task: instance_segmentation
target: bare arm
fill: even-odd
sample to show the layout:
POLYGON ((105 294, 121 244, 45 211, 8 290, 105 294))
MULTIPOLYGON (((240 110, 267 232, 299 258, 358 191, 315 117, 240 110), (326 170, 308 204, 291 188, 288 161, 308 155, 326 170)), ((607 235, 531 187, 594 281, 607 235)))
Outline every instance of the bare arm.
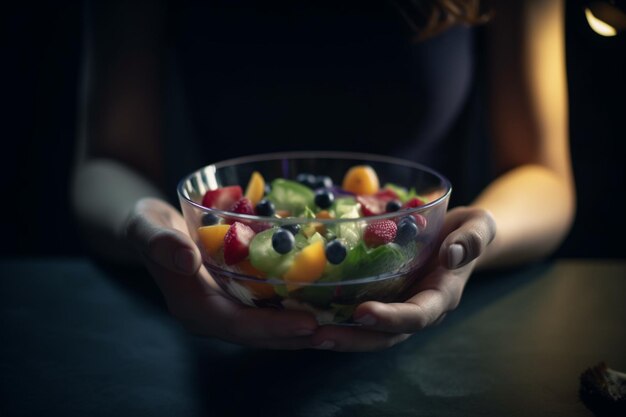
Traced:
POLYGON ((87 242, 97 254, 111 260, 135 262, 135 257, 126 240, 121 238, 125 222, 135 203, 142 197, 161 197, 158 185, 161 179, 161 151, 159 146, 161 131, 161 76, 162 6, 157 2, 115 2, 93 2, 88 5, 88 23, 82 77, 79 148, 72 187, 73 204, 79 224, 87 242))
POLYGON ((497 166, 502 175, 480 194, 472 205, 490 211, 497 225, 497 237, 478 261, 480 268, 516 264, 546 256, 562 242, 572 223, 575 210, 575 193, 571 170, 568 137, 567 87, 565 63, 564 24, 564 3, 559 0, 531 0, 527 1, 499 1, 495 7, 496 15, 490 25, 489 42, 491 122, 497 166))

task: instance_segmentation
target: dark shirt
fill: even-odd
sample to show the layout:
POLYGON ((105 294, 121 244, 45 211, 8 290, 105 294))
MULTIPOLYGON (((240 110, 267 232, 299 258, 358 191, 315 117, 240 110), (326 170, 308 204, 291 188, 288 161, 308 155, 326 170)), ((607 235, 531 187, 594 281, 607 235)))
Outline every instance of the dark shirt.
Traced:
POLYGON ((175 23, 171 28, 172 63, 176 76, 170 96, 170 143, 172 147, 185 146, 188 155, 171 166, 172 176, 178 178, 199 166, 234 157, 269 152, 296 150, 336 150, 365 152, 395 156, 426 164, 439 170, 453 182, 453 203, 467 203, 485 183, 489 165, 481 121, 481 107, 475 29, 457 27, 427 41, 414 42, 415 34, 392 3, 382 1, 343 1, 253 2, 244 1, 200 2, 187 1, 171 13, 175 23))

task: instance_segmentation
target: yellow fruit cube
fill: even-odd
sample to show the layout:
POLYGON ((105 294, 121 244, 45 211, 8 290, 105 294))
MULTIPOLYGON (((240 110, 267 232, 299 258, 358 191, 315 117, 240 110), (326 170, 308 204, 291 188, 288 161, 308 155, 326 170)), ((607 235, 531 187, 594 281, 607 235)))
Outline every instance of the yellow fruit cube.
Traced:
POLYGON ((379 191, 380 187, 380 183, 377 174, 371 166, 365 165, 360 165, 350 168, 344 177, 342 185, 342 188, 347 191, 359 195, 372 195, 379 191))
POLYGON ((305 247, 300 253, 298 253, 295 257, 292 265, 283 276, 283 280, 290 282, 286 285, 289 291, 299 287, 298 283, 309 283, 314 281, 321 277, 326 266, 326 259, 323 241, 317 241, 305 247))
POLYGON ((212 256, 216 254, 222 247, 224 242, 224 237, 231 225, 225 224, 217 224, 219 225, 205 226, 198 228, 198 236, 200 241, 206 250, 208 254, 212 256))
POLYGON ((254 171, 251 176, 245 192, 245 197, 249 199, 254 207, 263 197, 265 190, 265 181, 262 175, 258 172, 254 171))

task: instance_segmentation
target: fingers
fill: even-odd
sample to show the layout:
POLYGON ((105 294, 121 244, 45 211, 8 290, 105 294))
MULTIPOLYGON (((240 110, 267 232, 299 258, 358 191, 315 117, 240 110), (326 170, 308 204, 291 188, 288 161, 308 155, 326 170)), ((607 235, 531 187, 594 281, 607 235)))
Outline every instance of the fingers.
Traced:
POLYGON ((406 340, 414 333, 426 327, 439 324, 448 312, 456 307, 460 298, 460 289, 459 294, 435 289, 423 290, 404 303, 394 303, 386 304, 378 302, 367 302, 360 305, 355 313, 355 320, 364 325, 360 327, 330 326, 319 327, 311 339, 312 347, 319 349, 356 352, 376 351, 386 349, 406 340))
POLYGON ((153 199, 145 199, 138 202, 126 225, 126 235, 143 256, 158 265, 172 272, 185 275, 194 275, 201 266, 201 256, 195 244, 187 234, 180 230, 181 219, 179 214, 174 208, 159 200, 153 199))
POLYGON ((184 220, 178 211, 164 201, 153 199, 144 199, 137 203, 127 223, 126 234, 143 256, 148 269, 161 289, 171 314, 181 322, 188 331, 199 335, 215 337, 238 344, 262 348, 283 349, 299 349, 311 347, 310 337, 318 326, 315 318, 309 313, 256 308, 244 306, 226 297, 202 265, 200 253, 192 239, 187 235, 184 220))
POLYGON ((398 333, 414 333, 426 327, 435 325, 441 322, 446 313, 455 309, 460 302, 464 287, 470 272, 463 270, 464 274, 460 274, 459 270, 451 271, 443 267, 438 267, 425 276, 416 281, 410 290, 411 296, 402 303, 384 303, 369 301, 358 306, 354 314, 355 321, 363 324, 365 329, 383 332, 398 333))
POLYGON ((316 319, 310 313, 298 311, 283 311, 267 308, 258 308, 245 306, 215 293, 211 293, 203 300, 195 305, 196 309, 185 318, 178 318, 187 330, 197 335, 217 337, 223 340, 242 345, 262 348, 283 349, 294 349, 311 348, 310 336, 313 335, 318 326, 316 319))
POLYGON ((426 290, 415 295, 415 296, 403 303, 390 303, 386 304, 377 302, 368 302, 361 305, 355 313, 356 321, 361 323, 367 326, 371 329, 397 333, 413 333, 422 329, 434 323, 443 314, 449 309, 447 300, 445 300, 440 291, 432 290, 426 290))
POLYGON ((477 258, 482 254, 495 237, 496 231, 496 225, 494 220, 490 213, 484 209, 463 207, 451 211, 446 222, 447 223, 444 229, 444 236, 447 235, 440 248, 439 257, 441 264, 449 269, 455 269, 463 267, 477 258))

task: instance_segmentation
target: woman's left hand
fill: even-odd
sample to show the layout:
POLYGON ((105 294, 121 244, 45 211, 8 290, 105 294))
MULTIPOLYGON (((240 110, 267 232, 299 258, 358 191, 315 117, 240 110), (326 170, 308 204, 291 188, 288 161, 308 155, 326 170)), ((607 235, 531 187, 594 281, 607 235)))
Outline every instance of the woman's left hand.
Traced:
POLYGON ((438 324, 448 312, 455 309, 459 304, 464 287, 475 266, 477 258, 482 254, 495 237, 496 225, 490 213, 484 209, 468 207, 458 207, 447 212, 442 232, 443 239, 438 255, 433 255, 426 274, 418 279, 410 289, 411 296, 404 302, 386 304, 372 301, 366 302, 358 306, 354 314, 355 321, 362 323, 360 327, 320 326, 312 337, 313 344, 316 348, 340 351, 372 351, 386 349, 409 338, 414 333, 430 325, 438 324))

